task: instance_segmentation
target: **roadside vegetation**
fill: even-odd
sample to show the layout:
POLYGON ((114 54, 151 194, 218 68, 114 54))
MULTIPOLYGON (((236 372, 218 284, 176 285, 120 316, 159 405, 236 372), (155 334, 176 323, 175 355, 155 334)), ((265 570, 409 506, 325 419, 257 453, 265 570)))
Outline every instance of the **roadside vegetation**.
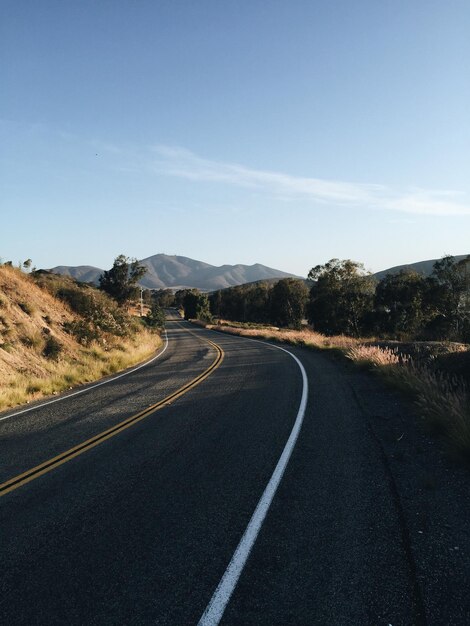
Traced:
MULTIPOLYGON (((8 264, 0 265, 0 410, 33 401, 112 374, 143 361, 150 357, 162 343, 160 333, 164 323, 164 315, 155 306, 144 319, 130 315, 128 311, 137 294, 129 288, 126 299, 114 299, 103 289, 77 282, 70 278, 41 271, 27 272, 30 262, 27 267, 15 268, 8 264)), ((121 263, 127 258, 119 257, 121 263)))
POLYGON ((470 461, 470 256, 458 263, 451 257, 445 257, 435 263, 432 274, 426 277, 413 272, 402 271, 394 275, 387 275, 379 283, 355 261, 333 259, 324 265, 313 268, 309 274, 309 290, 304 282, 294 279, 284 279, 276 283, 256 283, 227 289, 209 294, 210 313, 203 322, 207 327, 238 335, 321 349, 333 350, 357 365, 373 369, 389 382, 405 391, 413 397, 423 424, 431 431, 444 437, 452 450, 470 461))
POLYGON ((413 353, 414 357, 401 351, 399 345, 385 346, 373 339, 356 338, 344 335, 327 336, 306 328, 302 330, 285 329, 254 324, 218 320, 216 324, 199 323, 207 328, 250 338, 277 342, 319 350, 328 350, 345 357, 356 365, 373 370, 389 383, 403 390, 414 399, 416 408, 424 426, 427 430, 444 438, 453 452, 470 462, 470 395, 464 377, 446 369, 443 363, 452 362, 453 357, 465 357, 465 370, 467 378, 470 370, 470 354, 468 345, 453 343, 436 343, 425 351, 420 343, 408 346, 409 352, 413 353))

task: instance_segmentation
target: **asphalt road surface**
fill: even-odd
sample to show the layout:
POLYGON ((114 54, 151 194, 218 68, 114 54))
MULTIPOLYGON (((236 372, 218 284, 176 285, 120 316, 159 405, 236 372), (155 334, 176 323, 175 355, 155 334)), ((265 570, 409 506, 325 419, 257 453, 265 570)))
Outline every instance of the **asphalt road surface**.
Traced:
MULTIPOLYGON (((209 331, 175 319, 168 322, 168 346, 155 361, 121 378, 51 404, 40 404, 24 414, 13 411, 0 415, 1 450, 0 480, 4 494, 0 499, 1 566, 0 623, 6 625, 121 624, 196 625, 207 608, 271 478, 298 418, 304 384, 300 367, 290 355, 270 345, 209 331), (38 466, 45 468, 16 482, 11 480, 38 466), (81 445, 106 430, 109 434, 93 444, 81 445), (121 429, 123 421, 140 414, 140 418, 121 429), (77 451, 60 460, 63 452, 72 449, 77 451)), ((308 402, 301 430, 285 472, 220 622, 227 625, 469 625, 470 621, 470 483, 468 470, 452 462, 434 441, 421 432, 402 399, 370 376, 320 353, 288 347, 301 361, 308 377, 308 402)))

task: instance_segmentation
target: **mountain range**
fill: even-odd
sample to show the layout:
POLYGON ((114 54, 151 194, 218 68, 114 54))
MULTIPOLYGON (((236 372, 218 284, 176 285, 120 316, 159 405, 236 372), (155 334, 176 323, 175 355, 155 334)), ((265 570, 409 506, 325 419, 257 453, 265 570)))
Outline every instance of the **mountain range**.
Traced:
MULTIPOLYGON (((181 256, 157 254, 138 261, 147 268, 147 272, 140 282, 143 287, 150 289, 160 289, 169 288, 173 290, 185 288, 197 288, 203 291, 212 291, 246 283, 292 277, 299 277, 261 264, 247 265, 240 264, 216 266, 200 261, 181 256)), ((91 266, 59 266, 52 268, 51 272, 70 276, 79 281, 98 284, 98 279, 104 270, 91 266)), ((429 275, 436 260, 434 259, 394 267, 378 272, 373 275, 377 280, 381 280, 386 274, 395 274, 402 270, 413 270, 424 275, 429 275)), ((462 255, 453 257, 458 261, 464 259, 468 255, 462 255)))
MULTIPOLYGON (((197 288, 203 291, 212 291, 251 282, 270 279, 278 279, 296 276, 292 274, 268 267, 258 263, 250 266, 241 264, 216 266, 210 264, 185 257, 162 254, 157 254, 141 260, 138 262, 147 268, 147 272, 138 284, 149 289, 158 289, 169 288, 174 289, 191 288, 197 288)), ((49 271, 70 276, 79 281, 98 284, 99 276, 104 272, 100 268, 84 265, 86 266, 56 266, 49 271)))

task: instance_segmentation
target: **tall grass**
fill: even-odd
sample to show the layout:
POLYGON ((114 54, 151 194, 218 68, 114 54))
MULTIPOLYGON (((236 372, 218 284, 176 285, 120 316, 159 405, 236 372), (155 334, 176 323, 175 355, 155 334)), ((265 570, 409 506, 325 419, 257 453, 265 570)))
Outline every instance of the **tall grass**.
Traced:
POLYGON ((204 324, 206 327, 241 336, 277 341, 293 345, 303 345, 315 348, 323 348, 346 349, 352 346, 359 344, 359 340, 343 335, 328 337, 314 331, 305 329, 301 330, 282 329, 277 327, 256 325, 256 327, 220 320, 217 325, 210 325, 204 324))
POLYGON ((47 363, 46 370, 39 375, 32 376, 31 373, 16 373, 8 375, 2 382, 0 389, 0 410, 27 403, 50 395, 54 395, 78 385, 95 381, 101 378, 132 366, 149 358, 163 344, 160 336, 144 329, 141 333, 131 338, 123 339, 106 349, 98 345, 82 349, 79 356, 72 359, 60 358, 56 361, 52 360, 47 363))
POLYGON ((39 399, 44 396, 55 394, 80 384, 87 383, 131 366, 148 358, 162 344, 159 335, 128 315, 105 294, 87 285, 81 285, 69 278, 50 274, 26 275, 16 268, 0 266, 0 410, 39 399))
POLYGON ((418 410, 426 426, 433 432, 443 435, 453 449, 470 460, 470 395, 466 386, 462 379, 447 375, 439 371, 434 371, 422 364, 417 364, 408 356, 399 354, 394 350, 371 346, 360 345, 351 348, 346 352, 346 356, 356 363, 370 365, 377 369, 389 379, 408 389, 414 396, 418 410))

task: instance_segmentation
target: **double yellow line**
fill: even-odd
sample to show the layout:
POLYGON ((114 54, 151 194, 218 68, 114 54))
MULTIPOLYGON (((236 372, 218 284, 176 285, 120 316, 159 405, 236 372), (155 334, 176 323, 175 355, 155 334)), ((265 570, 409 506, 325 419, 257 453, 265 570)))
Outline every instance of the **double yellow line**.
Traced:
POLYGON ((222 348, 208 339, 204 339, 216 350, 217 354, 215 360, 205 371, 170 395, 140 412, 124 420, 112 427, 90 438, 54 457, 0 484, 0 497, 41 476, 89 450, 94 447, 139 422, 182 396, 205 380, 223 361, 224 355, 222 348))

